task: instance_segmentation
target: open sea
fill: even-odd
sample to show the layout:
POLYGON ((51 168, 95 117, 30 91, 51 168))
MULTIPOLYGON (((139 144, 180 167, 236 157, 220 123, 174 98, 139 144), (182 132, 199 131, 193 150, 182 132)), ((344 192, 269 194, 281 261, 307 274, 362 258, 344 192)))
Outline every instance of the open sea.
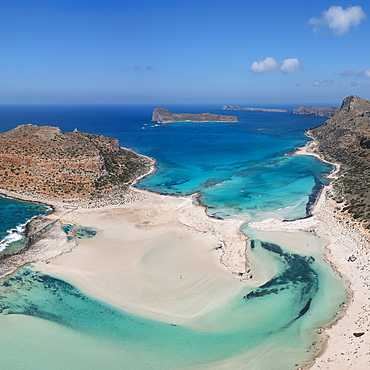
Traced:
MULTIPOLYGON (((135 316, 87 296, 65 281, 25 268, 5 280, 0 289, 0 341, 2 368, 13 369, 190 369, 262 369, 283 370, 296 369, 311 359, 321 347, 318 329, 335 321, 336 313, 347 299, 346 286, 323 259, 323 241, 313 240, 320 247, 307 254, 295 254, 283 242, 278 245, 264 239, 264 233, 250 230, 247 222, 271 217, 290 220, 306 217, 317 195, 332 167, 312 157, 286 155, 308 142, 304 134, 306 129, 322 124, 326 119, 285 113, 221 111, 221 106, 166 106, 171 112, 228 114, 238 116, 238 123, 197 123, 183 122, 161 125, 150 121, 154 106, 106 106, 0 106, 0 131, 4 132, 24 123, 57 126, 63 131, 80 131, 117 138, 121 145, 154 158, 158 164, 157 172, 141 180, 137 186, 163 194, 186 195, 201 191, 200 202, 208 207, 208 215, 219 218, 239 218, 246 221, 244 230, 250 236, 249 257, 271 267, 276 274, 260 287, 247 287, 226 305, 197 319, 207 323, 209 330, 201 331, 135 316)), ((4 248, 12 241, 21 238, 25 223, 35 215, 49 212, 46 207, 0 197, 0 237, 4 248)), ((290 106, 273 106, 290 110, 290 106)))

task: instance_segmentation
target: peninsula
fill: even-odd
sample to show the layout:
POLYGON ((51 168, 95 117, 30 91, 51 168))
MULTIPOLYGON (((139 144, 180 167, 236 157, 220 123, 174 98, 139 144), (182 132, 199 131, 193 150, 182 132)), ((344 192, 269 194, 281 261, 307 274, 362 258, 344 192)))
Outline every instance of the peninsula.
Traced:
POLYGON ((286 110, 282 109, 276 109, 258 108, 252 108, 244 107, 246 108, 235 106, 227 105, 223 105, 222 110, 239 111, 245 111, 264 112, 286 112, 286 110))
MULTIPOLYGON (((214 220, 206 215, 205 208, 197 205, 193 197, 176 197, 164 196, 133 188, 132 185, 141 178, 155 171, 156 162, 150 158, 121 147, 117 139, 80 132, 63 132, 57 127, 26 124, 0 134, 0 173, 1 185, 0 194, 26 201, 38 202, 51 206, 54 211, 50 214, 36 217, 28 223, 25 238, 15 247, 4 251, 0 256, 0 278, 10 274, 28 263, 42 260, 48 264, 51 259, 70 251, 80 244, 79 239, 65 234, 64 225, 74 225, 102 230, 106 233, 115 225, 116 229, 109 240, 101 236, 102 240, 97 242, 97 250, 103 249, 114 239, 110 256, 106 266, 111 266, 123 252, 121 245, 125 245, 125 253, 136 249, 135 245, 147 237, 146 232, 152 231, 152 237, 161 240, 166 240, 169 230, 185 239, 177 260, 182 261, 181 257, 188 247, 187 241, 192 245, 204 245, 204 250, 199 254, 199 258, 209 258, 209 251, 213 250, 215 256, 209 261, 217 274, 220 262, 228 271, 223 275, 233 278, 230 272, 242 279, 250 279, 248 263, 245 250, 248 237, 238 231, 244 221, 238 220, 214 220), (126 238, 128 234, 133 242, 127 244, 126 238), (107 224, 101 221, 107 215, 107 224), (199 232, 204 234, 201 238, 197 236, 199 232)), ((95 271, 101 264, 101 258, 97 255, 91 267, 95 271)), ((123 270, 120 262, 108 279, 115 279, 116 272, 123 270)), ((127 281, 132 280, 132 276, 128 272, 127 281)), ((149 240, 147 247, 152 246, 149 240)), ((173 265, 172 259, 168 264, 173 265)))
POLYGON ((331 117, 338 113, 340 109, 340 107, 328 107, 308 106, 300 106, 296 109, 291 110, 290 114, 302 115, 306 115, 322 117, 331 117))
POLYGON ((212 114, 208 113, 197 114, 179 113, 172 113, 168 110, 164 108, 157 108, 153 110, 152 121, 159 123, 163 123, 182 122, 186 121, 193 122, 237 122, 237 117, 233 116, 212 114))
POLYGON ((19 126, 9 131, 0 134, 0 170, 1 188, 10 191, 19 191, 51 197, 66 198, 76 198, 100 196, 105 193, 120 192, 127 190, 127 185, 131 183, 138 177, 148 172, 152 163, 148 158, 139 155, 131 150, 121 148, 118 140, 97 135, 79 132, 63 132, 57 127, 46 126, 40 127, 28 124, 19 126))

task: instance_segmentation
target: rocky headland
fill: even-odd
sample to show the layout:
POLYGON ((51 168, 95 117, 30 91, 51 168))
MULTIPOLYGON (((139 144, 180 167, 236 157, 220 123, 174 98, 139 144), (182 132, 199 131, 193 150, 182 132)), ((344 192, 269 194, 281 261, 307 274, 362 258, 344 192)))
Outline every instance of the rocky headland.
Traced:
POLYGON ((237 117, 233 116, 221 115, 206 113, 199 114, 177 113, 172 113, 168 110, 164 108, 156 108, 153 112, 152 117, 152 121, 159 123, 166 124, 164 123, 181 122, 187 121, 192 122, 237 122, 237 117))
MULTIPOLYGON (((324 352, 320 354, 312 365, 312 369, 360 369, 369 367, 369 340, 367 336, 370 328, 370 315, 368 294, 370 286, 370 273, 368 263, 370 256, 370 237, 369 233, 370 223, 369 217, 370 195, 368 190, 370 179, 368 174, 370 149, 368 144, 370 135, 370 102, 353 95, 344 98, 339 112, 322 125, 307 131, 306 135, 314 140, 305 147, 298 149, 297 154, 312 155, 335 164, 336 169, 330 176, 334 180, 327 186, 323 190, 314 209, 312 220, 316 225, 316 232, 329 238, 330 242, 326 247, 328 251, 326 256, 333 267, 348 283, 349 300, 343 306, 344 312, 337 311, 339 321, 333 327, 320 329, 322 333, 328 334, 328 343, 324 352)), ((305 229, 303 225, 299 225, 299 229, 305 229)), ((306 222, 313 222, 308 217, 306 222)))
POLYGON ((62 132, 59 128, 48 126, 39 127, 35 125, 28 124, 19 126, 7 132, 0 134, 0 169, 1 189, 8 191, 50 198, 55 197, 59 199, 96 198, 111 194, 122 193, 128 190, 128 186, 138 177, 148 173, 154 161, 138 154, 129 149, 120 148, 119 140, 102 136, 79 132, 62 132))
POLYGON ((321 157, 330 162, 338 163, 340 167, 338 178, 333 184, 334 193, 333 198, 341 212, 350 213, 356 221, 360 221, 365 228, 370 228, 370 113, 370 101, 365 100, 353 95, 345 98, 338 113, 322 125, 307 131, 307 135, 316 141, 316 151, 321 157))
POLYGON ((298 108, 291 110, 291 114, 303 115, 307 115, 321 117, 332 117, 337 113, 339 112, 340 108, 341 107, 328 107, 308 106, 299 106, 298 108))
POLYGON ((264 112, 286 112, 286 110, 282 109, 276 109, 258 108, 252 108, 235 106, 227 105, 223 105, 222 110, 237 111, 245 111, 264 112))

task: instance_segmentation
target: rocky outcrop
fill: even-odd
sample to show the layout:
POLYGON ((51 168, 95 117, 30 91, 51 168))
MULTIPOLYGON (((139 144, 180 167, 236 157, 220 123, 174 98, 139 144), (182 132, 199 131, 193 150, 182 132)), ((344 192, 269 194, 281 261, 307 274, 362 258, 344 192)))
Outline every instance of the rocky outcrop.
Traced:
POLYGON ((286 110, 282 109, 276 109, 258 108, 252 108, 244 107, 246 108, 235 106, 227 105, 223 105, 222 110, 239 111, 246 111, 265 112, 286 112, 286 110))
POLYGON ((0 134, 0 174, 1 188, 7 190, 14 190, 64 198, 85 197, 124 187, 136 178, 149 170, 149 160, 130 150, 121 148, 118 140, 98 135, 76 132, 62 132, 59 128, 48 126, 40 127, 29 124, 19 126, 10 131, 0 134))
POLYGON ((170 113, 167 109, 163 108, 156 108, 153 112, 152 117, 152 121, 159 123, 184 122, 184 121, 195 122, 237 122, 237 117, 233 116, 221 115, 206 113, 199 114, 177 113, 170 113))
POLYGON ((335 192, 335 200, 345 213, 347 211, 353 214, 353 218, 363 221, 364 227, 370 227, 370 113, 370 101, 365 100, 353 95, 344 99, 339 112, 322 125, 307 131, 307 135, 316 141, 318 148, 319 154, 329 161, 341 164, 340 178, 332 185, 335 192))
POLYGON ((168 109, 162 108, 155 108, 152 115, 152 120, 153 122, 162 123, 168 123, 175 122, 175 118, 173 117, 172 113, 170 113, 168 109))
POLYGON ((340 109, 340 107, 328 107, 308 106, 300 106, 296 109, 291 110, 292 115, 293 114, 302 115, 306 115, 322 117, 331 117, 338 113, 340 109))

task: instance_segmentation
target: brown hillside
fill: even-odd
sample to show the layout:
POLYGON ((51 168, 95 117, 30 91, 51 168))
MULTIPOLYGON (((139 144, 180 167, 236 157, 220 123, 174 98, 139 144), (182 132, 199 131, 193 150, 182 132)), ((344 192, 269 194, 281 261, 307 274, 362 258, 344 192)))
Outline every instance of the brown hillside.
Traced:
POLYGON ((0 134, 0 187, 7 190, 19 190, 51 196, 57 196, 63 198, 84 197, 122 187, 140 175, 148 171, 149 162, 147 158, 140 156, 133 151, 121 148, 118 139, 78 132, 63 132, 57 127, 46 126, 40 127, 28 124, 19 126, 10 131, 0 134))
POLYGON ((356 220, 363 221, 364 227, 370 227, 370 101, 365 100, 353 95, 344 99, 340 110, 337 114, 320 126, 310 130, 306 133, 318 143, 318 151, 327 160, 341 164, 340 178, 333 185, 335 192, 335 199, 344 212, 347 211, 351 213, 356 220))

